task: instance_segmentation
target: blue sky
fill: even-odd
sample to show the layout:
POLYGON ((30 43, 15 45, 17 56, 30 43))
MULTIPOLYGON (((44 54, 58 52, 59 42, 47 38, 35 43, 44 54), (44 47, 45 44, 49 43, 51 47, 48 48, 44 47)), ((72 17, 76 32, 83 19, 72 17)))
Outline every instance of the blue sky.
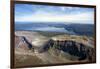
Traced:
POLYGON ((69 23, 67 22, 77 23, 88 24, 86 23, 90 24, 93 24, 94 20, 94 9, 92 8, 73 7, 59 6, 55 6, 41 5, 24 4, 15 4, 15 22, 41 22, 45 23, 50 22, 60 22, 64 23, 62 22, 69 23))

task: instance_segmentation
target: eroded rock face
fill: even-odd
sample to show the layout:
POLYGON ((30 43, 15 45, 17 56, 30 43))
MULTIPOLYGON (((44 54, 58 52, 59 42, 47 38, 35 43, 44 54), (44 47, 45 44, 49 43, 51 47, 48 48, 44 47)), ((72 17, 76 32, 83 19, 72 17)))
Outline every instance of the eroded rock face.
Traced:
POLYGON ((16 36, 15 34, 15 48, 21 48, 25 50, 28 50, 32 48, 32 44, 23 36, 16 36))
POLYGON ((55 41, 51 39, 44 45, 45 46, 40 47, 38 51, 41 53, 49 50, 50 48, 54 48, 60 51, 62 51, 70 54, 71 55, 77 56, 80 58, 77 60, 81 60, 88 59, 90 61, 94 61, 94 53, 95 53, 94 49, 85 45, 81 43, 77 43, 77 42, 71 40, 59 41, 60 40, 55 41))
POLYGON ((75 56, 80 57, 76 60, 85 60, 86 59, 90 61, 95 61, 95 49, 94 48, 82 43, 71 40, 55 40, 51 39, 42 41, 42 43, 39 39, 39 41, 35 41, 35 43, 38 43, 36 44, 40 46, 35 46, 33 42, 33 45, 32 42, 28 41, 30 40, 28 39, 24 36, 15 36, 15 46, 16 48, 20 48, 26 50, 33 50, 33 49, 38 51, 38 53, 41 53, 48 52, 48 50, 54 48, 52 49, 56 52, 55 57, 57 53, 59 55, 62 50, 64 53, 67 53, 73 56, 75 56), (38 44, 41 43, 43 44, 38 44))

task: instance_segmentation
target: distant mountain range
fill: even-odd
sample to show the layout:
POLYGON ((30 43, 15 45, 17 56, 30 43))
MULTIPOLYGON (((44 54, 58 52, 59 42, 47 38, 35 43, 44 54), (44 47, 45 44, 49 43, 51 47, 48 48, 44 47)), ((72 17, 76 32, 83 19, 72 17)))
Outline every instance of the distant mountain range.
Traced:
POLYGON ((54 32, 65 33, 70 34, 74 35, 72 34, 76 35, 80 35, 93 36, 94 34, 94 24, 80 24, 76 23, 78 24, 72 23, 66 23, 68 24, 64 23, 22 23, 16 22, 15 25, 15 30, 23 30, 36 31, 41 31, 54 32))

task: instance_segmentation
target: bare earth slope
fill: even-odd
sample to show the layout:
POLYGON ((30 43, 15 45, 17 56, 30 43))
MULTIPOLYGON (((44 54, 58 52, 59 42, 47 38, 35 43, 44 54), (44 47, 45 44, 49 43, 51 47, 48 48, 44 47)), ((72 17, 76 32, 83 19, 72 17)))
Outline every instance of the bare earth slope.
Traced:
MULTIPOLYGON (((75 35, 71 35, 63 34, 65 35, 59 34, 53 36, 46 36, 42 35, 46 33, 43 32, 43 34, 39 32, 25 31, 16 31, 15 34, 15 65, 16 67, 25 66, 44 65, 42 64, 46 64, 64 63, 85 62, 94 62, 95 60, 95 56, 94 39, 92 37, 80 36, 75 35)), ((51 33, 48 34, 50 35, 50 34, 54 35, 51 33)), ((47 32, 46 35, 48 35, 47 32)))

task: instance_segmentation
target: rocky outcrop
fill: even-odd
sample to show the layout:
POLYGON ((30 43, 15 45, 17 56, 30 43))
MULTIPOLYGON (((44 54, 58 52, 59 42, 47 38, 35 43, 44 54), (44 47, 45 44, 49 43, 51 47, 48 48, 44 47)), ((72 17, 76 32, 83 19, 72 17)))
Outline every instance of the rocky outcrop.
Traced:
POLYGON ((55 48, 55 50, 57 50, 65 52, 70 54, 71 55, 79 57, 78 61, 79 60, 81 60, 88 59, 90 61, 94 61, 94 53, 95 53, 94 49, 85 45, 81 43, 76 42, 71 40, 59 41, 60 40, 55 41, 51 39, 46 43, 46 44, 38 49, 38 50, 40 53, 48 51, 50 48, 55 48))
POLYGON ((31 49, 32 48, 32 44, 23 36, 15 36, 15 48, 21 48, 27 50, 31 49))
MULTIPOLYGON (((36 37, 32 38, 34 37, 30 37, 34 35, 32 33, 31 36, 29 34, 31 33, 27 33, 27 34, 26 36, 24 32, 24 36, 21 32, 21 35, 15 35, 15 48, 20 48, 26 50, 33 50, 34 53, 35 51, 39 53, 43 53, 47 52, 51 49, 56 52, 53 52, 53 53, 56 57, 58 53, 58 56, 62 51, 64 55, 69 54, 70 54, 72 58, 74 56, 79 58, 76 59, 80 61, 83 60, 87 60, 93 62, 91 61, 95 61, 95 48, 92 48, 94 47, 90 45, 93 45, 91 40, 89 42, 88 44, 88 40, 90 39, 86 38, 89 39, 85 42, 80 36, 72 36, 74 37, 67 35, 55 36, 55 39, 49 38, 48 39, 41 36, 36 37), (91 41, 91 44, 90 42, 91 41), (89 45, 91 46, 88 46, 89 45)), ((36 32, 35 35, 37 36, 36 32)))

